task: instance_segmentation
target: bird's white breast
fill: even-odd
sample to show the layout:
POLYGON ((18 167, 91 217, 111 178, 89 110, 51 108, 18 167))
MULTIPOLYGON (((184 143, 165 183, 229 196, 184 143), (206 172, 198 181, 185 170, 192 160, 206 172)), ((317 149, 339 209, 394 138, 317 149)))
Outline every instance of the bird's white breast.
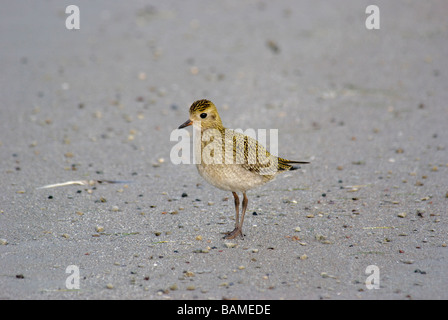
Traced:
POLYGON ((237 164, 197 164, 197 168, 200 175, 208 182, 219 189, 237 192, 243 192, 262 185, 272 179, 272 177, 264 176, 250 171, 237 164))

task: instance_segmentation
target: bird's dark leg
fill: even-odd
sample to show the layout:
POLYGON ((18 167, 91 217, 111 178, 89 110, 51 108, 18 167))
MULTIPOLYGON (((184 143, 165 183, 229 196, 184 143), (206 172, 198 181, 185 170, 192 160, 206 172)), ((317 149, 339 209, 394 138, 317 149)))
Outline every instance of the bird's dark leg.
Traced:
POLYGON ((238 236, 239 234, 242 238, 243 237, 242 230, 242 224, 244 219, 244 215, 246 210, 247 204, 248 201, 245 193, 243 193, 244 198, 243 201, 243 207, 241 223, 239 220, 239 200, 238 196, 236 192, 232 192, 235 200, 235 207, 236 215, 235 228, 233 231, 226 233, 227 235, 223 238, 228 239, 232 239, 238 236))
POLYGON ((241 231, 241 236, 243 236, 242 232, 242 228, 246 211, 248 203, 248 199, 245 192, 243 192, 243 203, 241 219, 239 226, 239 228, 241 231))
POLYGON ((232 192, 232 193, 234 197, 235 211, 235 228, 238 228, 239 224, 239 205, 240 203, 239 198, 236 192, 232 192))

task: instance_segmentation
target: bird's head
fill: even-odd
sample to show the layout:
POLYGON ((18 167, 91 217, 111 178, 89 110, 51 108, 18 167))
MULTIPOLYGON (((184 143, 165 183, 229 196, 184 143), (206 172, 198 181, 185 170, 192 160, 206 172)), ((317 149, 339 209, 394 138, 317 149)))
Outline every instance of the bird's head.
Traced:
POLYGON ((222 122, 219 115, 215 105, 211 101, 204 99, 193 102, 191 106, 189 111, 190 115, 188 120, 178 127, 180 129, 192 125, 196 127, 201 129, 201 131, 212 128, 219 129, 223 128, 222 122))

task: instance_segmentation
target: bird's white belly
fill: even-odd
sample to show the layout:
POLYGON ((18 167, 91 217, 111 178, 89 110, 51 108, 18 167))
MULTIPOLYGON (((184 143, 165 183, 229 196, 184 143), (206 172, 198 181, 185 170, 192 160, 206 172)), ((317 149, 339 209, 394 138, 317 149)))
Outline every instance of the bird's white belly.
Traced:
POLYGON ((262 185, 272 179, 267 176, 264 176, 250 171, 237 164, 214 164, 208 165, 202 164, 198 164, 197 167, 199 173, 207 182, 220 189, 236 192, 243 192, 262 185))

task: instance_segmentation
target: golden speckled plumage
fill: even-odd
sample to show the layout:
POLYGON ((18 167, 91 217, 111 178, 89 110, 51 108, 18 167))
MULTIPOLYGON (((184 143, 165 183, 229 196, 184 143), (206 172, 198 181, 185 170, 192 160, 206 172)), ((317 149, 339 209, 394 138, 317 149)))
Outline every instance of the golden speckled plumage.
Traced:
POLYGON ((234 238, 239 235, 243 237, 242 228, 248 201, 245 193, 251 189, 262 185, 274 179, 276 175, 282 172, 293 169, 292 164, 297 163, 304 164, 309 162, 287 160, 270 154, 258 141, 244 134, 227 129, 223 125, 215 105, 210 100, 202 99, 193 103, 190 108, 190 118, 178 128, 182 128, 192 125, 201 132, 201 161, 197 166, 198 172, 208 182, 218 188, 232 192, 235 200, 236 220, 236 228, 225 237, 229 239, 234 238), (241 221, 239 221, 239 199, 236 192, 243 192, 243 208, 241 221))
POLYGON ((190 108, 190 113, 195 112, 202 112, 213 105, 214 104, 210 101, 206 99, 201 99, 203 100, 198 100, 193 103, 190 108))

